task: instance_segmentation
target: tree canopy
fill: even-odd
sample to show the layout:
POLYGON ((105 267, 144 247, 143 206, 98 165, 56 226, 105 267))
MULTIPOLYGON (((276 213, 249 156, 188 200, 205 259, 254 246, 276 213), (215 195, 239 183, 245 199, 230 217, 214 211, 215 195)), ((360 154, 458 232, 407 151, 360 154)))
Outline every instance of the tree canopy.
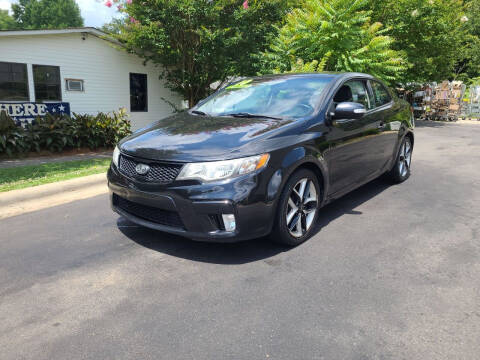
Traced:
POLYGON ((10 30, 14 29, 18 26, 12 16, 9 15, 8 10, 0 10, 0 30, 10 30))
POLYGON ((466 1, 465 7, 464 24, 466 32, 465 36, 459 55, 459 60, 457 64, 456 71, 460 78, 464 80, 480 77, 480 2, 477 0, 466 1))
POLYGON ((397 81, 405 82, 414 81, 439 81, 451 77, 465 36, 465 29, 462 20, 464 13, 464 7, 461 0, 370 0, 368 5, 371 11, 373 21, 380 22, 389 28, 389 35, 396 39, 392 46, 395 50, 403 51, 406 55, 406 59, 410 65, 408 70, 397 81))
POLYGON ((287 15, 286 22, 279 32, 279 36, 273 40, 270 50, 266 54, 266 72, 273 70, 278 72, 297 70, 296 64, 303 63, 303 68, 319 71, 350 71, 370 73, 388 82, 394 82, 406 68, 401 52, 393 50, 392 45, 394 40, 386 34, 387 30, 378 22, 371 23, 372 10, 367 10, 368 0, 311 0, 305 1, 302 7, 296 9, 287 15))
POLYGON ((103 28, 125 44, 126 49, 158 65, 169 87, 184 96, 192 105, 211 92, 210 84, 233 77, 254 75, 260 73, 334 70, 339 71, 358 71, 370 73, 391 83, 429 82, 455 78, 467 80, 480 76, 480 1, 473 0, 143 0, 107 0, 106 6, 117 5, 125 17, 103 28))
POLYGON ((79 7, 74 0, 20 0, 16 3, 12 4, 13 19, 15 20, 18 28, 25 29, 57 29, 71 27, 82 27, 84 23, 79 7))
POLYGON ((275 31, 275 24, 281 22, 287 10, 288 3, 282 0, 254 1, 244 4, 236 0, 144 0, 126 2, 124 10, 128 15, 127 24, 118 36, 129 50, 156 64, 161 65, 162 75, 171 89, 183 95, 192 105, 209 94, 211 83, 224 80, 230 76, 239 75, 255 75, 259 69, 259 54, 266 48, 269 38, 275 31))

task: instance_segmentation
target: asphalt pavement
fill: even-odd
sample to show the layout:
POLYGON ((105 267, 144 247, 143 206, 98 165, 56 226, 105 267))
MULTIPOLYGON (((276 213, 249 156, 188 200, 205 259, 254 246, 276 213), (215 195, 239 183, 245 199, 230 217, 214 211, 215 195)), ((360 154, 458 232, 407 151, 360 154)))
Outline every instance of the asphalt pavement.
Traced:
POLYGON ((417 127, 411 179, 400 185, 392 186, 382 180, 376 180, 322 209, 316 236, 294 250, 279 246, 262 239, 231 245, 199 243, 138 227, 120 218, 110 210, 106 194, 6 219, 0 221, 0 359, 63 359, 339 359, 479 359, 480 352, 480 125, 432 123, 422 123, 417 127))

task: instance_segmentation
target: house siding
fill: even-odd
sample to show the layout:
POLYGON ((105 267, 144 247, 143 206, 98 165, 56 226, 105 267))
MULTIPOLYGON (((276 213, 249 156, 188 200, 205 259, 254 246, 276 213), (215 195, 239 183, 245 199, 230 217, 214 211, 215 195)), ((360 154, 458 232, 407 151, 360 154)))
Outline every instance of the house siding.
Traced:
POLYGON ((70 103, 71 111, 80 114, 95 114, 99 112, 109 112, 125 107, 129 113, 133 130, 143 127, 154 121, 164 118, 173 112, 171 105, 161 99, 164 98, 180 107, 181 103, 181 98, 166 88, 164 82, 159 79, 160 71, 151 64, 143 65, 143 60, 116 47, 111 43, 101 39, 91 34, 87 34, 84 41, 81 33, 66 34, 25 36, 9 36, 0 38, 0 61, 7 62, 27 63, 29 82, 30 101, 35 102, 32 65, 52 65, 60 67, 62 94, 62 101, 70 103), (130 88, 129 73, 138 73, 147 74, 148 102, 148 112, 136 112, 130 113, 130 88), (65 79, 79 79, 84 80, 84 92, 66 91, 65 79))

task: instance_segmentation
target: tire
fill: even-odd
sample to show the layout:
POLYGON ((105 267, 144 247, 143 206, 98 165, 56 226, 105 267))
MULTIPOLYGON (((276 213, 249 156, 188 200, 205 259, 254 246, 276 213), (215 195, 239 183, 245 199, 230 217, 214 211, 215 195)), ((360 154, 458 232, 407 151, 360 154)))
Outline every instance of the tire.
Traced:
POLYGON ((406 136, 405 137, 402 142, 393 167, 389 173, 389 177, 393 182, 398 184, 403 182, 409 178, 411 173, 411 166, 413 147, 410 137, 406 136))
POLYGON ((269 238, 275 242, 291 246, 296 246, 304 242, 311 236, 315 226, 318 215, 322 192, 318 179, 315 173, 307 169, 300 169, 292 175, 285 185, 278 203, 277 212, 273 230, 269 238), (300 201, 300 195, 303 195, 301 203, 300 201), (303 185, 303 194, 301 193, 303 185))

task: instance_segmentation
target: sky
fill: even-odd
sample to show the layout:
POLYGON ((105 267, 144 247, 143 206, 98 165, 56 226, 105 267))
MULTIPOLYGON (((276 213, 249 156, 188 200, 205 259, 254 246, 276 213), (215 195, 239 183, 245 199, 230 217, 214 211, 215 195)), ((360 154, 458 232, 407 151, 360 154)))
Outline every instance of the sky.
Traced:
MULTIPOLYGON (((111 9, 105 6, 103 1, 91 0, 75 0, 78 4, 81 10, 82 17, 84 18, 85 26, 100 27, 106 22, 110 22, 113 17, 117 14, 115 5, 111 9)), ((0 9, 10 10, 11 4, 16 0, 0 0, 0 9)))

